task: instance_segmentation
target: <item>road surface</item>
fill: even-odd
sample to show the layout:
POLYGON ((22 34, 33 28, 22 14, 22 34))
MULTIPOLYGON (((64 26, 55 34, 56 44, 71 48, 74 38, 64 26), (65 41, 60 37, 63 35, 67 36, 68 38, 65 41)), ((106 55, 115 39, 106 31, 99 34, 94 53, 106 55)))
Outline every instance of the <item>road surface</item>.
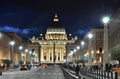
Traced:
POLYGON ((61 67, 52 66, 47 67, 49 68, 35 68, 31 70, 25 71, 11 71, 3 72, 3 74, 4 75, 0 76, 0 79, 64 79, 63 73, 62 72, 60 68, 61 67))

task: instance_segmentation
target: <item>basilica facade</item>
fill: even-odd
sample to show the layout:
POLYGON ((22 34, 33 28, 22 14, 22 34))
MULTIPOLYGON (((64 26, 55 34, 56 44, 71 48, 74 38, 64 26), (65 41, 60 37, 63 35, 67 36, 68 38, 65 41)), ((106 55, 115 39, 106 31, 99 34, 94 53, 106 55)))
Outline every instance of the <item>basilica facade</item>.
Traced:
POLYGON ((34 62, 47 63, 55 64, 56 62, 56 64, 65 63, 68 61, 67 58, 68 54, 73 46, 72 47, 69 45, 73 45, 78 38, 76 37, 74 38, 70 35, 72 34, 68 34, 67 36, 65 28, 63 26, 60 22, 58 17, 56 13, 54 19, 53 17, 53 22, 49 25, 47 29, 46 34, 40 34, 40 36, 38 37, 33 36, 30 40, 32 43, 32 44, 27 45, 28 49, 33 52, 36 53, 37 57, 36 59, 32 58, 32 60, 31 60, 31 56, 29 55, 27 55, 27 61, 31 61, 31 62, 34 60, 34 62))

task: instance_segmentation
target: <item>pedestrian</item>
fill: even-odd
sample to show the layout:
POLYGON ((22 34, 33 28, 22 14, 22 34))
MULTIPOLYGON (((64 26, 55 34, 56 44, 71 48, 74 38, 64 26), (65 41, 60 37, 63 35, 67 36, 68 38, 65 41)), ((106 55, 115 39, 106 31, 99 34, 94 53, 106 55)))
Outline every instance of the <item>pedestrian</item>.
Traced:
POLYGON ((0 64, 0 75, 2 75, 2 66, 0 64))
POLYGON ((76 76, 79 76, 79 71, 80 69, 77 63, 76 70, 76 76))

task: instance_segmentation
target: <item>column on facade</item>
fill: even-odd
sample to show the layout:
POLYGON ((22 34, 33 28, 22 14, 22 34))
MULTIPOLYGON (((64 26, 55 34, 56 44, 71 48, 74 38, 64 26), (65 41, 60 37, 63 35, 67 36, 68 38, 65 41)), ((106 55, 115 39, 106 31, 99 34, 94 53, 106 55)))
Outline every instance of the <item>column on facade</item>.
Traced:
POLYGON ((50 48, 47 50, 49 50, 48 54, 49 54, 48 58, 49 60, 47 61, 50 61, 50 48))
POLYGON ((63 61, 63 49, 61 47, 61 61, 63 61))
POLYGON ((56 54, 56 61, 58 61, 58 51, 57 53, 58 49, 56 46, 55 56, 56 54))
POLYGON ((46 57, 47 59, 45 60, 49 61, 49 49, 50 48, 46 47, 46 57))
MULTIPOLYGON (((66 46, 64 51, 65 55, 65 61, 67 57, 66 50, 66 46)), ((79 57, 79 56, 78 55, 78 57, 79 57)))
POLYGON ((60 62, 61 60, 61 47, 60 49, 60 62))
MULTIPOLYGON (((52 49, 52 63, 54 59, 54 51, 52 47, 51 51, 52 49)), ((54 47, 54 46, 53 45, 53 47, 54 47)))
POLYGON ((38 54, 39 56, 38 52, 39 52, 37 48, 36 52, 37 56, 36 57, 36 61, 39 62, 39 57, 38 54))
POLYGON ((41 48, 41 61, 43 61, 43 48, 41 48))

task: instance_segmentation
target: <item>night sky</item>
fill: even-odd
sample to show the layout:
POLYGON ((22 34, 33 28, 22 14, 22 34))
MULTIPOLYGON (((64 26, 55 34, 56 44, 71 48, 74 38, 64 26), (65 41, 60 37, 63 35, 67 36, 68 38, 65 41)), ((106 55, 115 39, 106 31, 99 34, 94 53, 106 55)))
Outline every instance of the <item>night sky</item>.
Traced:
POLYGON ((48 26, 52 21, 54 17, 54 14, 57 13, 61 23, 65 27, 67 34, 71 34, 70 33, 74 36, 82 37, 83 36, 92 28, 98 27, 102 27, 103 25, 101 20, 103 16, 107 15, 111 17, 114 15, 120 6, 120 0, 0 0, 0 31, 10 32, 14 32, 21 36, 22 37, 26 37, 39 36, 40 33, 46 33, 46 30, 48 26))

